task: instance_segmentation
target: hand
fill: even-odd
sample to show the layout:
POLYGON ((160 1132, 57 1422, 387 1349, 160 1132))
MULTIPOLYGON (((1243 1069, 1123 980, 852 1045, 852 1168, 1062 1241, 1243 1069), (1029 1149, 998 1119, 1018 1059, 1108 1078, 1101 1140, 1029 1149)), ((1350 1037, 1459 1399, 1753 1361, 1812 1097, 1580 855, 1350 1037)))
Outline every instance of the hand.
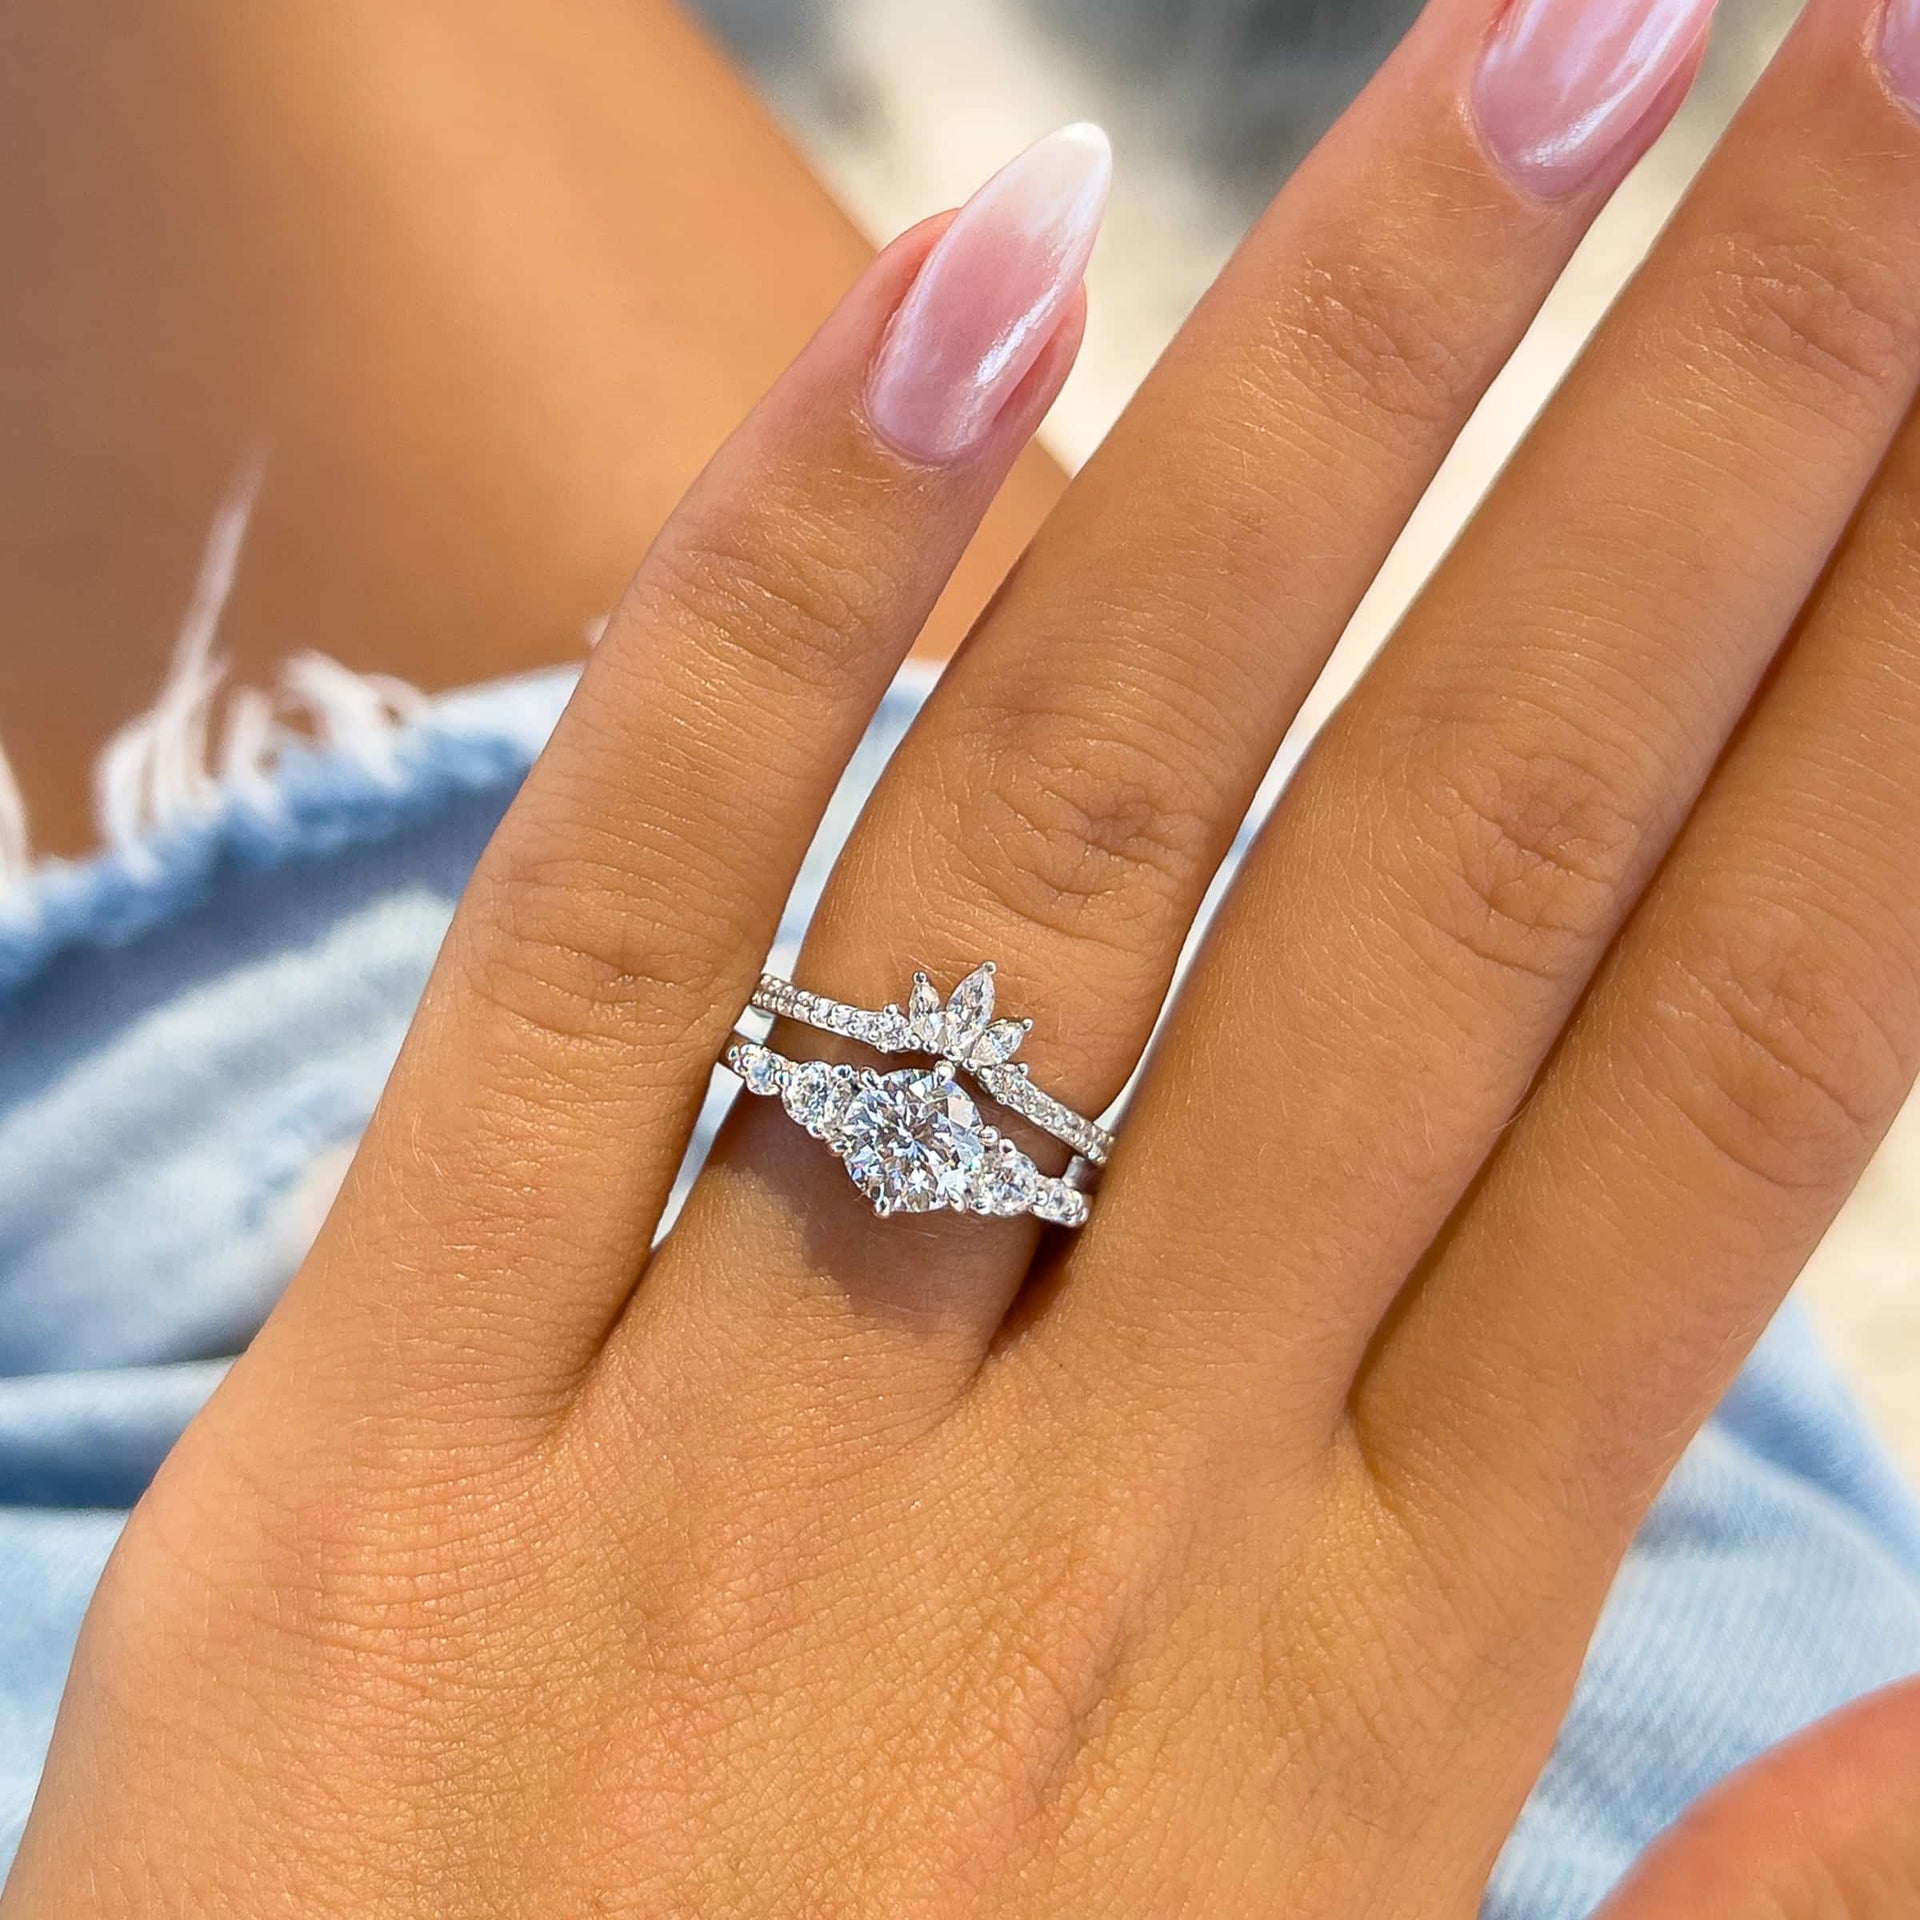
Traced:
POLYGON ((1817 1920, 1900 1920, 1920 1909, 1920 1835, 1913 1816, 1913 1781, 1920 1776, 1920 1683, 1907 1681, 1842 1710, 1741 1770, 1700 1801, 1652 1849, 1604 1908, 1598 1920, 1817 1920))
MULTIPOLYGON (((890 249, 695 488, 642 567, 549 749, 481 865, 339 1205, 285 1300, 135 1514, 92 1612, 5 1917, 140 1915, 1466 1915, 1549 1744, 1610 1576, 1654 1490, 1822 1231, 1905 1092, 1920 1048, 1920 438, 1902 424, 1920 376, 1920 122, 1895 96, 1920 70, 1909 5, 1816 0, 1672 230, 1400 633, 1316 746, 1246 865, 1158 1045, 1088 1227, 1073 1237, 955 1214, 877 1221, 834 1160, 769 1101, 743 1103, 666 1242, 649 1252, 698 1105, 835 775, 976 518, 1071 358, 1100 153, 1083 135, 1052 141, 962 216, 890 249)), ((802 962, 804 982, 870 1006, 992 955, 1037 1077, 1094 1111, 1134 1068, 1202 894, 1291 715, 1429 477, 1598 205, 1686 83, 1704 0, 1530 0, 1490 37, 1490 0, 1434 0, 1408 42, 1264 218, 944 679, 838 863, 802 962)))

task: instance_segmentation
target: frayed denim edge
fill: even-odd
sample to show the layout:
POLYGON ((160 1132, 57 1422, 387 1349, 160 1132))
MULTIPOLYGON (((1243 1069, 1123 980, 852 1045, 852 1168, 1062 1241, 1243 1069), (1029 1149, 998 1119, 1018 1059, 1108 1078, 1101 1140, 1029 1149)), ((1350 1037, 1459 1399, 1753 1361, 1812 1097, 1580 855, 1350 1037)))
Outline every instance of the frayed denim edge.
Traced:
POLYGON ((45 861, 0 897, 0 998, 14 998, 68 949, 118 946, 204 902, 222 868, 263 869, 386 839, 426 816, 450 797, 517 787, 543 745, 579 674, 563 666, 424 701, 411 717, 366 734, 352 746, 281 743, 268 776, 217 785, 202 807, 133 845, 114 847, 77 861, 45 861))

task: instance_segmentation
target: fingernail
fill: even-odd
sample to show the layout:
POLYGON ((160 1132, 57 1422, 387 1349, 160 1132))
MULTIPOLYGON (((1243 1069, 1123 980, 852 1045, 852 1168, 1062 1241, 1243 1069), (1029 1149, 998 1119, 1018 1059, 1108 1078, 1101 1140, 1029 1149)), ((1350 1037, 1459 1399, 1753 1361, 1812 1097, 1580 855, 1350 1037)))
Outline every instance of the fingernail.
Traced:
POLYGON ((1112 170, 1111 147, 1102 129, 1075 123, 1035 143, 993 177, 967 202, 925 260, 890 324, 870 376, 867 411, 878 433, 911 458, 947 463, 963 457, 986 439, 999 413, 1052 337, 1084 273, 1105 207, 1112 170))
POLYGON ((1880 39, 1880 61, 1890 89, 1910 111, 1920 114, 1920 0, 1891 0, 1883 21, 1880 39))
POLYGON ((1711 20, 1716 0, 1513 0, 1486 47, 1475 83, 1474 106, 1485 144, 1500 167, 1523 188, 1543 198, 1558 198, 1579 190, 1605 171, 1629 142, 1648 138, 1650 115, 1671 101, 1670 89, 1696 53, 1711 20))

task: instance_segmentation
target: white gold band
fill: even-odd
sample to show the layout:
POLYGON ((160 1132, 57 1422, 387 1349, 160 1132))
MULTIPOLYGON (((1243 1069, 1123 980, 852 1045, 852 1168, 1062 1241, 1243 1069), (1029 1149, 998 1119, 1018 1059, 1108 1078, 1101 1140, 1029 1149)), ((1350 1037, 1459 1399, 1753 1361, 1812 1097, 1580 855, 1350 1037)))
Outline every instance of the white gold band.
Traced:
POLYGON ((952 1061, 996 1101, 1069 1147, 1077 1157, 1098 1168, 1106 1163, 1114 1143, 1112 1134, 1043 1091, 1012 1056, 1031 1027, 1031 1021, 994 1019, 994 965, 988 961, 967 977, 943 1005, 925 974, 916 974, 907 1009, 892 1004, 873 1011, 811 993, 774 974, 763 974, 749 1004, 754 1010, 858 1041, 884 1054, 921 1053, 952 1061))
POLYGON ((888 1072, 791 1059, 758 1042, 736 1037, 724 1060, 754 1094, 781 1099, 791 1119, 828 1145, 878 1213, 954 1211, 1006 1217, 1027 1213, 1058 1226, 1079 1227, 1088 1218, 1088 1194, 1114 1143, 1111 1134, 1042 1091, 1012 1059, 1033 1023, 995 1017, 995 969, 990 961, 975 969, 944 1003, 925 974, 916 974, 907 1006, 866 1009, 808 992, 773 974, 762 975, 749 1010, 855 1040, 882 1054, 931 1054, 935 1064, 888 1072), (983 1121, 978 1107, 957 1081, 962 1072, 999 1103, 1070 1147, 1075 1156, 1063 1177, 1049 1176, 1012 1142, 983 1121))

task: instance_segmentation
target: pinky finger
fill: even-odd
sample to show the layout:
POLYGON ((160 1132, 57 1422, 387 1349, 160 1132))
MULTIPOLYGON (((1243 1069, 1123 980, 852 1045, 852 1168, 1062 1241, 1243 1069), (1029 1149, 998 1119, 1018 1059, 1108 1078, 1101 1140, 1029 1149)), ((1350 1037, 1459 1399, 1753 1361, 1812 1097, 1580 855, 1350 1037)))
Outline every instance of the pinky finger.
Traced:
POLYGON ((1692 1808, 1658 1841, 1602 1911, 1599 1920, 1819 1920, 1822 1915, 1855 1920, 1909 1920, 1920 1908, 1920 1823, 1914 1820, 1914 1782, 1920 1779, 1920 1681, 1908 1681, 1851 1704, 1738 1771, 1692 1808))

